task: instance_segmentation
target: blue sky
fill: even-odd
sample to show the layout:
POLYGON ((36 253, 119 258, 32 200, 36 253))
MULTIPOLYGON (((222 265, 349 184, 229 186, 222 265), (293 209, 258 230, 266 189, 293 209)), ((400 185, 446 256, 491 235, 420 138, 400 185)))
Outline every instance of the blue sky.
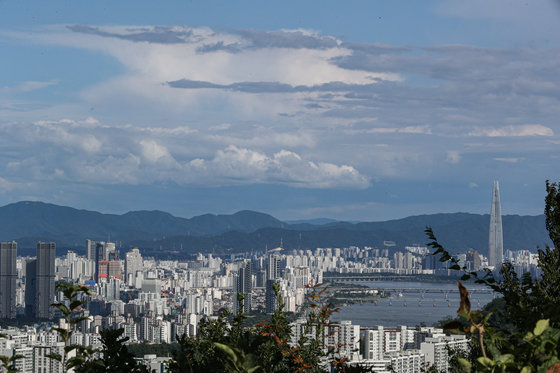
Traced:
POLYGON ((458 211, 488 213, 493 179, 501 182, 502 209, 505 214, 537 214, 543 212, 544 180, 558 180, 560 149, 560 80, 560 3, 556 1, 475 0, 471 1, 369 1, 165 1, 93 1, 0 1, 0 205, 23 200, 37 200, 105 212, 157 209, 188 217, 204 213, 230 213, 244 209, 260 210, 285 220, 324 217, 351 220, 381 220, 426 213, 458 211))

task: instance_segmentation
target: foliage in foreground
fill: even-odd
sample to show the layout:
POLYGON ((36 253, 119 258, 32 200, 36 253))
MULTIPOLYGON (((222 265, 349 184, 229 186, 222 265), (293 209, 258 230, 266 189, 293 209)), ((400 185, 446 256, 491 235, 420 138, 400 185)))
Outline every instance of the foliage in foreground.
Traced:
POLYGON ((290 346, 292 331, 283 308, 283 302, 276 286, 275 290, 279 306, 270 319, 251 328, 244 327, 245 315, 240 311, 235 317, 231 329, 227 328, 226 314, 222 313, 217 320, 202 320, 199 326, 199 334, 196 340, 183 335, 179 341, 180 348, 169 367, 169 371, 174 373, 191 372, 217 372, 276 373, 301 372, 316 373, 332 371, 337 372, 368 372, 364 367, 348 367, 345 360, 338 355, 339 346, 326 346, 325 342, 337 329, 337 324, 330 321, 330 316, 337 311, 331 304, 323 301, 321 295, 326 288, 318 285, 310 286, 309 305, 310 309, 302 335, 295 346, 290 346))

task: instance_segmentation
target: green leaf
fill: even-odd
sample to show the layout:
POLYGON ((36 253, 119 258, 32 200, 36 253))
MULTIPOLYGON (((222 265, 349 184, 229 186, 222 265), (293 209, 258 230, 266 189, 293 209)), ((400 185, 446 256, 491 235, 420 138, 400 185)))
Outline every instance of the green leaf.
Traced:
POLYGON ((64 346, 64 351, 67 353, 75 349, 80 346, 74 345, 64 346))
POLYGON ((69 323, 73 326, 81 322, 89 319, 89 317, 83 316, 81 317, 77 317, 77 318, 72 320, 72 321, 69 323))
POLYGON ((538 336, 542 334, 549 326, 549 319, 545 319, 543 320, 539 320, 536 325, 533 332, 534 334, 534 335, 538 336))
POLYGON ((51 306, 56 308, 58 309, 66 316, 70 315, 71 311, 66 307, 66 305, 59 303, 54 303, 56 304, 51 304, 51 306))
POLYGON ((494 361, 487 357, 480 357, 477 359, 478 363, 487 368, 490 368, 494 366, 494 361))
POLYGON ((489 312, 484 318, 483 322, 485 325, 493 314, 495 312, 489 312))
POLYGON ((461 370, 461 372, 468 373, 470 373, 472 369, 472 366, 470 362, 463 358, 458 358, 458 362, 461 370))
POLYGON ((54 360, 58 361, 62 361, 62 356, 60 354, 52 353, 45 356, 47 357, 54 360))
POLYGON ((216 342, 213 344, 226 354, 230 358, 232 362, 236 363, 238 361, 238 357, 237 355, 232 348, 224 344, 216 342))
POLYGON ((82 305, 87 303, 79 300, 75 300, 70 303, 70 309, 73 310, 82 305))
POLYGON ((514 356, 511 354, 506 354, 499 356, 497 360, 503 363, 506 363, 514 361, 514 356))

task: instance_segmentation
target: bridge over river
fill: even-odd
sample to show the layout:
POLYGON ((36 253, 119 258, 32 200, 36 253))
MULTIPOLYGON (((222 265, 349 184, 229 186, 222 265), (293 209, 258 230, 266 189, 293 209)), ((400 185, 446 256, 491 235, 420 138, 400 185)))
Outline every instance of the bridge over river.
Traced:
MULTIPOLYGON (((392 288, 385 287, 381 288, 377 288, 381 294, 383 292, 388 292, 392 294, 399 294, 401 295, 413 293, 422 294, 431 294, 429 293, 437 294, 441 294, 458 293, 458 289, 454 290, 448 289, 426 288, 392 288)), ((492 294, 494 290, 486 288, 469 288, 468 290, 470 295, 477 294, 492 294)))
MULTIPOLYGON (((323 276, 323 282, 370 282, 372 288, 379 290, 380 293, 384 292, 388 292, 394 295, 400 295, 416 293, 417 294, 445 294, 454 293, 458 293, 458 288, 453 284, 447 282, 438 284, 437 282, 422 282, 421 280, 411 281, 410 276, 390 275, 381 276, 379 275, 366 275, 352 275, 348 276, 342 275, 327 275, 323 276), (405 286, 386 286, 392 282, 398 282, 405 286), (430 286, 414 286, 419 282, 430 286), (375 286, 375 282, 379 282, 380 287, 375 286), (406 286, 407 281, 412 286, 406 286), (442 285, 441 287, 437 285, 442 285)), ((474 286, 470 284, 466 285, 468 290, 471 295, 478 294, 494 294, 493 290, 478 284, 474 286)))
POLYGON ((323 274, 323 282, 349 282, 364 281, 368 282, 383 281, 410 281, 411 277, 402 275, 382 275, 368 274, 352 275, 338 274, 334 275, 330 274, 323 274))

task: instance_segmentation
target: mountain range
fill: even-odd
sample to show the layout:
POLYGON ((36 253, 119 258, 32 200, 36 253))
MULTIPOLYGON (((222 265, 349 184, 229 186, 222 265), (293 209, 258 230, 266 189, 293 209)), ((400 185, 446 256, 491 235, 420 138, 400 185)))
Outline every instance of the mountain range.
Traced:
MULTIPOLYGON (((328 247, 367 246, 400 250, 407 245, 419 244, 424 246, 427 241, 424 231, 426 226, 431 226, 442 244, 452 252, 460 252, 473 247, 483 254, 487 254, 489 215, 462 213, 448 213, 413 216, 405 218, 380 222, 342 222, 329 219, 283 222, 270 215, 253 211, 242 211, 229 215, 207 214, 190 218, 177 217, 163 211, 133 211, 120 215, 77 209, 40 202, 23 201, 0 207, 0 241, 17 241, 20 255, 33 255, 37 241, 56 241, 58 254, 70 249, 83 253, 86 239, 116 241, 124 252, 132 247, 139 247, 145 255, 160 257, 182 257, 198 252, 213 252, 217 254, 235 253, 245 251, 260 251, 282 245, 287 249, 313 249, 317 247, 328 247), (384 246, 389 241, 393 241, 395 246, 384 246)), ((532 216, 504 215, 503 219, 504 249, 531 249, 550 243, 546 229, 544 215, 532 216)))

